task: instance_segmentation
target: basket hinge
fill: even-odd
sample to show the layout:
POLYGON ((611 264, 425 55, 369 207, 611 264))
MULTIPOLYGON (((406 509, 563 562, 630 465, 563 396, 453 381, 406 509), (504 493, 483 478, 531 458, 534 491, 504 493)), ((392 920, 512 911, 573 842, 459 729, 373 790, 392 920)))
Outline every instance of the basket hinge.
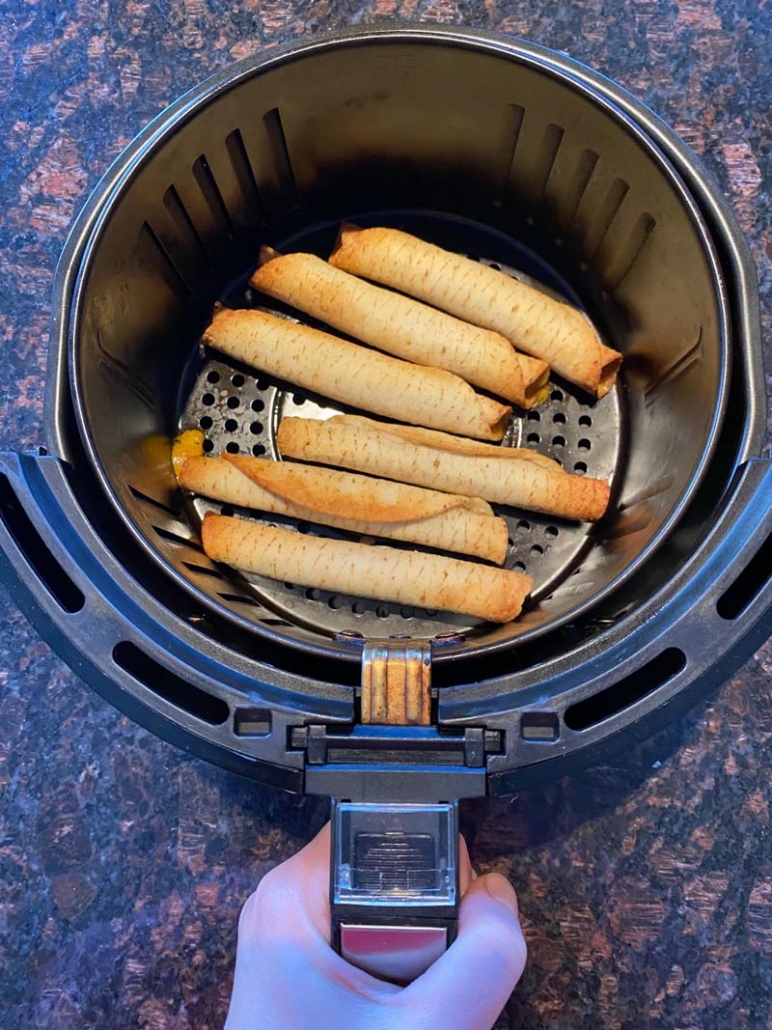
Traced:
POLYGON ((391 637, 387 639, 368 641, 363 646, 360 706, 362 724, 406 726, 428 726, 431 722, 431 646, 430 641, 391 637))
POLYGON ((394 635, 381 639, 367 639, 354 630, 337 633, 335 639, 351 648, 361 650, 361 684, 357 693, 360 701, 358 721, 366 725, 427 726, 432 723, 432 701, 437 695, 431 684, 431 668, 432 656, 435 649, 464 642, 464 636, 453 632, 441 634, 432 638, 414 638, 407 635, 394 635))

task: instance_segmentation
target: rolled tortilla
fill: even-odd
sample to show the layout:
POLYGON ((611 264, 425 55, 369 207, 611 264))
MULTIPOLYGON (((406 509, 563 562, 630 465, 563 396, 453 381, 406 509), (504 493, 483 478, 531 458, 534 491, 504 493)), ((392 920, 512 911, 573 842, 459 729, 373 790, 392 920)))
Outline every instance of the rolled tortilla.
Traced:
POLYGON ((460 453, 414 442, 390 431, 391 427, 363 419, 360 424, 334 417, 323 421, 294 418, 284 418, 279 425, 277 440, 282 455, 302 460, 329 464, 459 494, 480 497, 492 502, 536 511, 576 521, 594 521, 604 515, 609 499, 609 484, 603 480, 557 472, 518 456, 505 459, 460 453))
POLYGON ((549 367, 546 362, 516 353, 506 337, 453 317, 410 298, 375 286, 332 266, 314 255, 302 253, 280 255, 264 246, 260 255, 262 264, 249 280, 251 286, 298 309, 359 340, 404 360, 449 371, 474 385, 526 408, 546 398, 549 367))
POLYGON ((371 427, 374 430, 388 433, 417 444, 421 444, 458 454, 465 454, 504 460, 515 458, 526 460, 557 473, 567 474, 557 461, 528 448, 513 448, 480 442, 425 428, 395 424, 387 424, 355 415, 335 415, 337 423, 371 427))
POLYGON ((478 393, 462 379, 446 371, 420 366, 393 358, 288 320, 258 310, 236 310, 220 308, 202 337, 206 344, 260 370, 337 401, 399 420, 488 440, 501 440, 512 409, 478 393))
POLYGON ((181 467, 178 479, 183 488, 228 504, 322 524, 366 536, 375 536, 420 544, 442 550, 467 554, 501 564, 506 557, 508 534, 505 520, 496 516, 488 504, 480 499, 456 496, 336 470, 240 456, 224 455, 220 458, 198 457, 188 458, 181 467))
POLYGON ((508 622, 519 614, 532 585, 532 578, 524 574, 428 553, 321 538, 224 516, 208 515, 202 524, 202 539, 205 552, 212 559, 252 573, 295 584, 401 604, 450 611, 493 622, 508 622))
POLYGON ((361 229, 344 223, 330 261, 333 266, 392 287, 463 319, 503 335, 518 349, 548 362, 558 374, 597 397, 602 397, 613 387, 621 360, 620 353, 604 345, 590 320, 579 310, 488 266, 447 251, 397 230, 382 228, 361 229))

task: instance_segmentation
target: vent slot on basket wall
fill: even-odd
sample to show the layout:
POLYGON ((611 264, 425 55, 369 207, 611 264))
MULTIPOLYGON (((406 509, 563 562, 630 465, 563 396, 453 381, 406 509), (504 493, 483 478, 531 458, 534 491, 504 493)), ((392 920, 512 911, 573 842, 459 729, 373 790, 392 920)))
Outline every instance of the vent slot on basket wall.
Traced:
POLYGON ((167 701, 210 725, 220 725, 226 722, 230 713, 229 707, 225 701, 209 694, 165 668, 131 642, 123 641, 116 645, 113 651, 113 659, 118 666, 153 692, 167 701))
POLYGON ((214 221, 220 230, 231 236, 231 218, 222 196, 220 189, 215 179, 205 155, 201 154, 193 164, 192 169, 193 175, 214 221))
POLYGON ((265 221, 258 187, 253 168, 248 155, 241 132, 236 128, 227 137, 225 143, 226 150, 236 179, 240 188, 243 202, 248 210, 254 213, 256 221, 260 223, 265 221))
POLYGON ((564 720, 569 729, 577 731, 585 730, 625 709, 662 686, 683 670, 687 663, 686 655, 678 648, 673 647, 665 650, 636 671, 615 684, 566 709, 564 720))
POLYGON ((277 107, 265 113, 263 120, 281 194, 288 208, 292 209, 298 207, 298 193, 280 113, 277 107))
POLYGON ((177 520, 184 518, 180 512, 164 503, 164 502, 152 497, 133 486, 129 484, 129 490, 136 499, 153 507, 163 512, 177 520))
POLYGON ((192 292, 179 268, 153 228, 146 220, 141 226, 137 242, 137 248, 141 255, 140 261, 145 260, 154 266, 158 271, 161 277, 173 294, 186 299, 192 292))
POLYGON ((599 159, 599 155, 591 149, 583 149, 578 158, 575 167, 565 191, 564 215, 561 228, 566 232, 573 226, 577 211, 587 189, 599 159))
POLYGON ((756 553, 748 562, 744 569, 723 593, 716 604, 716 609, 719 616, 728 621, 737 619, 749 606, 772 574, 772 534, 769 534, 756 553))
POLYGON ((163 198, 163 204, 177 232, 179 242, 182 247, 194 248, 198 252, 199 259, 208 263, 209 259, 204 243, 186 207, 183 203, 175 186, 171 184, 166 191, 163 198))
POLYGON ((85 602, 84 594, 66 573, 47 546, 22 506, 7 476, 0 473, 0 518, 27 562, 55 600, 64 611, 70 614, 75 614, 83 609, 85 602))

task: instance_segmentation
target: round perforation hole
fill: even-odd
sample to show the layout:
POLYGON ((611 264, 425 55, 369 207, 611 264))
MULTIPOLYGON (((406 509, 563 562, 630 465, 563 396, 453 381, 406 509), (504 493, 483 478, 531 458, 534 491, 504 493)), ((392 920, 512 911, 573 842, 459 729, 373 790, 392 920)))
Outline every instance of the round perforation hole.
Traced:
POLYGON ((263 429, 263 424, 258 421, 253 421, 250 426, 250 432, 254 435, 258 435, 262 433, 263 429))
POLYGON ((205 406, 212 406, 215 402, 215 396, 211 393, 205 393, 202 397, 202 404, 205 406))
POLYGON ((205 453, 211 453, 214 448, 214 444, 212 440, 207 438, 203 442, 202 448, 205 453))
POLYGON ((338 610, 344 606, 344 602, 343 598, 338 595, 334 595, 329 598, 328 602, 328 606, 333 610, 338 610))
POLYGON ((257 398, 252 401, 251 406, 252 411, 258 413, 264 410, 266 404, 259 398, 257 398))
POLYGON ((226 451, 231 454, 238 454, 240 449, 238 443, 232 441, 227 443, 226 447, 226 451))
POLYGON ((544 553, 544 548, 540 545, 533 545, 530 549, 530 553, 535 556, 542 556, 544 553))
POLYGON ((260 457, 266 454, 266 448, 264 444, 258 443, 253 445, 251 449, 252 453, 255 457, 260 457))
POLYGON ((538 444, 540 441, 540 435, 536 432, 527 434, 526 441, 529 443, 538 444))
POLYGON ((527 420, 534 422, 539 422, 541 417, 539 412, 535 410, 532 410, 527 413, 527 420))
POLYGON ((529 532, 531 528, 530 522, 526 520, 519 520, 517 524, 517 529, 523 532, 529 532))
POLYGON ((579 461, 574 464, 574 472, 577 474, 582 475, 587 472, 587 465, 584 461, 579 461))
POLYGON ((555 538, 559 535, 559 531, 557 527, 551 525, 546 527, 544 531, 546 536, 551 538, 555 538))
POLYGON ((513 570, 524 573, 526 572, 526 567, 525 563, 521 561, 518 561, 513 564, 513 570))
POLYGON ((562 425, 566 423, 566 415, 562 412, 556 412, 553 416, 553 423, 562 425))
POLYGON ((592 417, 586 414, 582 414, 578 420, 578 424, 583 427, 590 427, 592 424, 592 417))
POLYGON ((231 376, 231 382, 234 387, 241 388, 245 383, 245 378, 241 373, 236 373, 231 376))
POLYGON ((224 425, 225 431, 230 432, 235 432, 238 428, 238 423, 236 419, 230 418, 225 421, 224 425))
POLYGON ((564 437, 560 435, 558 435, 552 438, 552 446, 561 447, 565 446, 566 441, 564 437))
POLYGON ((220 379, 220 374, 215 370, 211 370, 207 375, 206 379, 209 383, 214 384, 218 383, 220 379))
POLYGON ((587 451, 591 449, 591 440, 584 438, 579 440, 577 445, 579 450, 583 450, 587 451))
POLYGON ((199 425, 201 429, 205 431, 211 429, 213 424, 213 419, 209 416, 203 416, 199 421, 199 425))
POLYGON ((239 407, 240 403, 238 396, 233 395, 227 398, 227 407, 232 410, 233 410, 239 407))
POLYGON ((313 601, 318 601, 321 596, 321 591, 316 588, 307 588, 305 591, 305 595, 306 599, 313 601))
POLYGON ((564 395, 562 391, 558 389, 554 389, 550 394, 550 398, 551 400, 560 402, 564 399, 564 395))

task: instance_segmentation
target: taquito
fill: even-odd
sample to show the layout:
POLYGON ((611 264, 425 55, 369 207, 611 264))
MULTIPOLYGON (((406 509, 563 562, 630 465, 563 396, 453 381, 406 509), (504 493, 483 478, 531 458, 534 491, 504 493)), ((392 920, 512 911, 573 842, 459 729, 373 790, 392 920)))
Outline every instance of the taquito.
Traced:
POLYGON ((364 419, 334 417, 323 421, 287 417, 279 423, 277 440, 282 456, 341 467, 458 494, 480 497, 491 502, 527 509, 577 521, 599 520, 607 508, 610 490, 607 481, 552 470, 522 457, 490 457, 455 452, 406 439, 392 430, 391 426, 364 419))
POLYGON ((502 439, 512 409, 475 392, 467 382, 447 371, 420 366, 391 357, 311 328, 261 311, 219 308, 203 337, 206 344, 257 369, 329 398, 353 407, 375 412, 398 420, 487 440, 502 439))
POLYGON ((532 578, 524 574, 424 552, 327 539, 262 525, 236 518, 208 514, 202 524, 202 539, 205 552, 212 559, 252 573, 285 582, 406 605, 450 611, 493 622, 508 622, 519 614, 532 585, 532 578))

